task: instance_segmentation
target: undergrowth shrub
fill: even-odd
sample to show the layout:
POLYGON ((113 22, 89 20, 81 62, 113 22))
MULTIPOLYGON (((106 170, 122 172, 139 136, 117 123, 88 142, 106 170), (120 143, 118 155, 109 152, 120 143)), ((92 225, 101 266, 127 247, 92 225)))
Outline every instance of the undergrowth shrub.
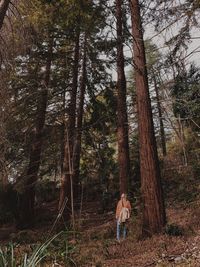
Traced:
POLYGON ((74 252, 76 248, 76 245, 72 242, 67 241, 72 238, 73 232, 69 231, 63 231, 59 238, 53 240, 51 244, 50 245, 50 251, 51 255, 55 255, 56 257, 60 257, 70 262, 73 262, 72 255, 74 252))
POLYGON ((165 233, 171 236, 182 236, 183 234, 183 229, 179 226, 175 224, 168 224, 165 229, 165 233))
POLYGON ((50 260, 55 262, 55 259, 60 258, 66 263, 69 262, 75 266, 76 265, 72 258, 70 257, 76 247, 72 244, 71 244, 65 239, 66 235, 63 233, 59 233, 42 244, 38 246, 33 245, 26 247, 26 252, 20 251, 20 245, 15 243, 11 243, 6 246, 0 249, 0 267, 33 267, 44 266, 41 264, 50 260))
POLYGON ((3 187, 0 183, 0 224, 3 224, 10 223, 14 222, 17 214, 17 194, 15 190, 13 189, 13 185, 9 184, 8 185, 3 187))
POLYGON ((51 181, 47 179, 48 180, 43 180, 38 182, 36 186, 36 195, 37 203, 50 202, 55 200, 59 198, 58 197, 59 192, 57 186, 57 182, 53 181, 51 181))
POLYGON ((176 203, 182 203, 186 204, 195 201, 198 195, 199 195, 198 184, 196 177, 194 177, 193 172, 193 170, 191 166, 181 166, 181 168, 175 167, 163 170, 163 187, 166 199, 173 201, 174 205, 176 203))
POLYGON ((17 245, 15 244, 10 244, 5 247, 2 249, 0 249, 0 266, 3 267, 35 267, 39 265, 45 257, 46 256, 45 251, 49 244, 52 240, 46 242, 40 246, 34 249, 31 255, 29 257, 28 253, 23 253, 25 254, 21 256, 20 257, 16 251, 17 247, 17 245))

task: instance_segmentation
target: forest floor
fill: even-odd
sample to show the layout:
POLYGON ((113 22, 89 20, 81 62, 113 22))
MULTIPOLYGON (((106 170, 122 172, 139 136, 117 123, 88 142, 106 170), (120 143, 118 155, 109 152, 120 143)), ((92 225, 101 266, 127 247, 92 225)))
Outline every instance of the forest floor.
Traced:
MULTIPOLYGON (((59 260, 46 266, 57 266, 100 267, 144 267, 155 266, 159 267, 172 266, 192 266, 200 267, 200 201, 196 200, 188 205, 175 205, 167 207, 167 214, 169 229, 169 234, 156 235, 151 238, 142 241, 139 236, 140 230, 140 224, 137 217, 133 215, 129 225, 128 238, 120 243, 116 242, 116 224, 113 211, 102 213, 99 201, 93 201, 84 203, 81 217, 77 221, 75 238, 70 234, 66 237, 68 240, 68 263, 59 260)), ((42 218, 42 222, 35 228, 28 231, 15 232, 13 227, 1 228, 0 234, 4 232, 4 238, 6 233, 10 235, 4 240, 4 244, 12 239, 16 242, 23 243, 21 247, 23 251, 27 251, 26 243, 29 244, 34 243, 46 236, 52 225, 49 220, 50 216, 56 213, 56 202, 43 205, 43 218, 46 217, 46 224, 42 218), (9 234, 14 231, 15 233, 9 234)))
POLYGON ((98 214, 98 210, 94 209, 97 207, 97 203, 92 203, 90 209, 85 210, 84 218, 88 217, 91 219, 86 219, 83 225, 83 234, 81 242, 77 245, 77 253, 74 258, 79 264, 78 266, 85 267, 124 267, 142 267, 155 266, 159 267, 170 266, 200 266, 200 211, 199 206, 200 202, 196 201, 185 207, 178 206, 168 207, 167 209, 168 227, 169 234, 156 235, 151 238, 142 241, 139 236, 140 230, 138 224, 139 222, 133 217, 131 223, 130 221, 128 238, 120 243, 116 242, 115 235, 116 227, 114 217, 114 213, 109 212, 104 214, 98 214))
MULTIPOLYGON (((76 213, 76 217, 75 234, 71 232, 65 232, 59 237, 60 241, 55 241, 49 249, 49 253, 51 260, 45 266, 58 267, 66 266, 89 267, 148 267, 152 266, 161 267, 174 266, 187 267, 200 267, 200 208, 199 185, 196 181, 190 182, 186 175, 185 181, 181 176, 175 180, 165 183, 166 199, 167 225, 165 233, 143 240, 140 238, 141 226, 139 215, 136 215, 136 210, 135 208, 128 226, 129 230, 127 239, 119 243, 116 240, 115 202, 112 208, 107 211, 103 212, 100 200, 86 201, 83 202, 82 210, 76 213), (52 262, 52 254, 55 260, 52 262)), ((0 228, 0 234, 1 246, 7 244, 11 241, 17 244, 17 250, 20 255, 31 250, 32 244, 41 243, 54 233, 59 231, 60 221, 51 232, 52 226, 56 219, 57 215, 57 201, 45 203, 39 207, 37 217, 38 219, 34 228, 30 230, 18 231, 11 225, 5 225, 0 228)))

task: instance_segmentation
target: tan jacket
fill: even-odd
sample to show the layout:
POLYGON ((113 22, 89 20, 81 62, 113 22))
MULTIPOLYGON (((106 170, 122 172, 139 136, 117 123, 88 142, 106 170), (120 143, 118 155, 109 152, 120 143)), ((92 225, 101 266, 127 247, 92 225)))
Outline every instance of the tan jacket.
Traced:
POLYGON ((123 207, 130 209, 129 210, 130 213, 131 211, 131 206, 129 201, 127 200, 123 202, 123 206, 122 204, 122 200, 118 201, 118 202, 116 210, 116 219, 119 219, 120 213, 123 207))

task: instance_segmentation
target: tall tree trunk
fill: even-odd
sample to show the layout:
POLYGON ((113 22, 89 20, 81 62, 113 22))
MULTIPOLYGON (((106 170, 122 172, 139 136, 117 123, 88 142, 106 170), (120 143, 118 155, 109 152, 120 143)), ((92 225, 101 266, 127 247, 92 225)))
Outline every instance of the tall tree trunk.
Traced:
POLYGON ((19 192, 19 209, 18 228, 23 229, 29 227, 33 224, 34 220, 34 213, 35 191, 35 185, 37 181, 38 173, 40 165, 41 154, 43 138, 43 134, 45 121, 46 111, 48 96, 48 90, 50 79, 50 75, 52 59, 53 39, 51 39, 49 45, 46 65, 46 69, 43 87, 39 95, 38 100, 36 118, 33 141, 31 148, 30 155, 29 164, 26 172, 24 177, 22 177, 22 189, 21 187, 22 193, 19 192))
POLYGON ((126 103, 126 79, 124 69, 124 65, 123 42, 123 27, 122 10, 122 6, 123 0, 116 0, 116 4, 117 34, 117 123, 118 121, 117 128, 118 150, 119 177, 120 183, 120 193, 124 193, 127 192, 127 187, 129 175, 130 167, 129 151, 128 130, 127 106, 126 103))
POLYGON ((74 170, 74 175, 73 179, 74 183, 74 198, 78 197, 79 187, 79 183, 80 163, 81 149, 82 129, 83 114, 84 110, 83 108, 84 106, 85 93, 86 87, 86 82, 87 78, 86 69, 86 48, 87 44, 86 35, 84 37, 82 65, 82 74, 80 80, 80 89, 79 104, 77 112, 77 120, 76 137, 74 151, 74 162, 73 166, 74 170))
POLYGON ((156 79, 155 74, 153 74, 154 84, 155 91, 156 95, 156 99, 158 112, 159 117, 160 131, 160 136, 162 151, 164 157, 165 157, 167 153, 166 146, 165 132, 164 127, 162 116, 162 108, 161 108, 159 92, 157 83, 156 79))
POLYGON ((131 0, 132 28, 133 37, 134 39, 133 44, 134 58, 136 87, 139 131, 139 140, 140 148, 139 147, 140 156, 141 187, 143 203, 143 223, 142 228, 143 236, 151 236, 152 234, 161 232, 166 221, 165 211, 161 181, 159 165, 154 129, 151 106, 149 92, 147 73, 145 51, 143 37, 143 33, 140 14, 140 9, 138 0, 131 0))
POLYGON ((80 49, 79 44, 80 34, 78 31, 75 44, 74 55, 73 75, 72 88, 70 96, 70 101, 68 111, 68 120, 65 124, 64 150, 63 173, 61 179, 60 199, 59 202, 59 210, 67 200, 65 207, 63 211, 63 216, 67 222, 69 221, 72 213, 73 205, 72 200, 73 202, 73 193, 72 186, 73 182, 72 180, 73 172, 72 174, 73 166, 74 141, 75 128, 76 112, 77 85, 78 83, 79 55, 79 51, 80 49))
POLYGON ((12 0, 1 0, 0 3, 0 29, 2 28, 4 19, 6 15, 6 13, 9 7, 9 5, 11 1, 12 0))

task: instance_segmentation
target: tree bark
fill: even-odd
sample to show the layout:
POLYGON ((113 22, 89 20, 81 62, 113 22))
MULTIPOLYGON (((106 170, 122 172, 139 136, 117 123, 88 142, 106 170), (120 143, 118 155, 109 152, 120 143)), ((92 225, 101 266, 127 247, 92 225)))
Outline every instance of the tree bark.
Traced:
POLYGON ((73 166, 74 143, 75 126, 76 116, 76 108, 77 88, 78 80, 79 58, 79 51, 80 49, 79 44, 80 34, 78 31, 75 44, 74 55, 73 73, 72 88, 70 96, 70 101, 68 111, 68 121, 65 122, 65 126, 64 149, 63 173, 61 179, 60 199, 59 202, 59 210, 62 206, 66 199, 67 202, 63 211, 63 216, 66 221, 69 221, 71 217, 73 207, 73 192, 72 188, 73 180, 72 182, 73 172, 72 174, 73 166))
POLYGON ((74 197, 76 198, 78 197, 79 187, 79 183, 80 163, 81 149, 82 129, 82 125, 84 109, 84 104, 86 85, 87 78, 86 67, 86 51, 87 43, 86 36, 85 34, 84 41, 82 64, 82 74, 80 80, 80 94, 79 105, 77 111, 77 120, 76 137, 74 151, 74 162, 73 166, 74 170, 74 175, 73 179, 74 183, 74 197))
POLYGON ((124 69, 124 65, 123 42, 123 25, 122 12, 122 8, 123 0, 116 0, 116 4, 117 34, 117 128, 118 150, 118 155, 119 173, 120 189, 120 193, 126 193, 128 188, 128 181, 130 169, 129 149, 128 130, 127 106, 126 103, 126 79, 124 69))
POLYGON ((152 234, 161 232, 166 222, 166 218, 165 211, 161 181, 159 165, 154 129, 151 106, 149 92, 147 73, 146 60, 142 26, 140 14, 140 9, 138 0, 131 0, 132 30, 133 37, 134 39, 133 44, 134 58, 137 101, 138 116, 139 136, 139 142, 140 146, 139 150, 140 154, 141 187, 143 203, 143 217, 142 230, 143 236, 151 236, 152 234))
POLYGON ((22 184, 23 182, 22 188, 19 188, 23 191, 19 193, 19 207, 18 228, 23 229, 29 227, 33 224, 34 220, 34 213, 35 191, 35 185, 37 181, 40 164, 42 146, 43 138, 43 134, 45 122, 46 111, 48 96, 48 89, 50 80, 50 76, 52 59, 53 39, 51 39, 49 45, 46 66, 46 70, 43 87, 38 98, 36 123, 34 131, 34 135, 30 153, 29 164, 26 172, 24 177, 22 177, 22 184))
POLYGON ((6 15, 6 13, 9 7, 9 5, 11 1, 12 0, 1 0, 0 3, 0 31, 3 25, 3 22, 6 15))
POLYGON ((157 83, 156 79, 155 74, 153 74, 154 84, 155 91, 156 95, 156 99, 158 112, 159 117, 160 131, 160 136, 162 151, 163 156, 165 157, 167 155, 166 144, 165 132, 162 116, 162 108, 161 108, 159 92, 157 83))

